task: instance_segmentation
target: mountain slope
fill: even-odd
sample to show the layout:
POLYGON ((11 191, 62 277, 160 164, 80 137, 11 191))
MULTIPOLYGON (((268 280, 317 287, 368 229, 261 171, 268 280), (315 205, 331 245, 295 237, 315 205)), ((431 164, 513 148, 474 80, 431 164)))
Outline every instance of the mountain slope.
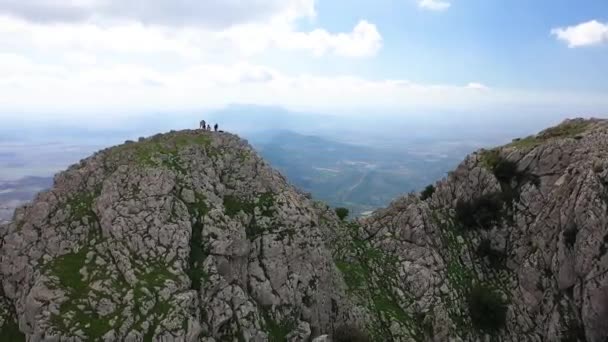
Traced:
MULTIPOLYGON (((436 184, 434 194, 425 200, 413 195, 400 199, 363 221, 354 238, 366 242, 366 248, 376 250, 395 264, 388 269, 372 264, 355 251, 352 261, 369 269, 368 284, 375 288, 378 282, 389 283, 388 294, 398 305, 399 311, 415 318, 426 340, 443 341, 455 339, 465 340, 536 341, 605 341, 608 336, 608 185, 608 122, 603 120, 571 120, 533 136, 493 150, 483 150, 471 155, 450 175, 436 184)), ((350 266, 351 278, 357 274, 358 268, 350 266)))
MULTIPOLYGON (((335 328, 350 322, 355 313, 346 299, 342 280, 325 245, 326 235, 337 222, 335 215, 322 206, 318 206, 289 185, 282 176, 267 166, 245 142, 230 134, 193 131, 183 131, 160 135, 101 151, 56 176, 53 189, 38 195, 33 203, 17 210, 13 223, 2 228, 1 271, 6 307, 2 313, 8 323, 17 319, 19 329, 31 340, 107 340, 148 341, 281 340, 291 333, 297 341, 312 334, 331 333, 335 328)), ((3 326, 2 335, 12 326, 3 326)))
POLYGON ((0 269, 3 288, 0 298, 0 340, 28 340, 227 341, 327 341, 326 333, 340 341, 392 341, 605 341, 608 336, 608 137, 608 121, 576 119, 504 146, 471 154, 455 170, 422 195, 411 195, 395 200, 388 208, 376 211, 371 217, 353 222, 340 222, 327 206, 315 202, 289 185, 281 175, 267 166, 245 142, 230 134, 193 131, 174 132, 104 150, 59 174, 52 189, 39 195, 33 203, 17 210, 12 224, 1 226, 0 269))

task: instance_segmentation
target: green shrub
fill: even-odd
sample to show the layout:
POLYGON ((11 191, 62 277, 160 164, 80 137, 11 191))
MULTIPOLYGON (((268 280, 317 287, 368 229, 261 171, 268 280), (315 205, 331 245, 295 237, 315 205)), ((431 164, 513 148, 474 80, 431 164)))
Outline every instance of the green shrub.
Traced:
POLYGON ((344 221, 349 214, 349 210, 347 208, 339 207, 341 208, 336 208, 335 211, 340 220, 344 221))
POLYGON ((435 185, 430 184, 422 191, 420 197, 423 201, 431 197, 435 191, 436 190, 434 186, 435 185))
POLYGON ((500 223, 504 215, 503 208, 503 201, 501 193, 490 193, 468 201, 458 200, 455 210, 456 214, 455 219, 463 229, 475 229, 480 228, 487 229, 491 229, 494 224, 500 223))
POLYGON ((519 180, 521 176, 520 173, 517 169, 517 163, 507 160, 508 159, 501 158, 498 162, 494 167, 492 171, 495 176, 499 182, 504 183, 509 183, 513 180, 519 180))
POLYGON ((500 293, 489 287, 484 285, 476 285, 469 292, 467 300, 468 308, 471 320, 474 327, 482 331, 489 333, 493 333, 504 327, 506 320, 507 306, 500 293))
POLYGON ((363 331, 357 327, 352 325, 342 325, 335 330, 332 336, 332 342, 370 342, 371 340, 367 334, 363 331))
POLYGON ((510 184, 514 180, 519 181, 522 175, 517 169, 517 163, 509 160, 501 156, 499 150, 490 150, 488 151, 484 151, 482 152, 480 161, 484 167, 494 174, 500 183, 505 183, 510 184))

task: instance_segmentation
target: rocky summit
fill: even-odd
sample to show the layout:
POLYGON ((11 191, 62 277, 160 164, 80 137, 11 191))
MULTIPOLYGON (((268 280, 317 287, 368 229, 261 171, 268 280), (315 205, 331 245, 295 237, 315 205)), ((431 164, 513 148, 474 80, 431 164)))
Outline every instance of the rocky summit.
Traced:
POLYGON ((246 142, 231 134, 202 131, 170 132, 104 150, 57 175, 50 191, 40 193, 33 202, 17 209, 11 224, 1 226, 0 273, 0 341, 428 341, 607 341, 608 329, 608 121, 575 119, 498 148, 475 151, 446 177, 419 194, 409 194, 363 220, 341 221, 330 208, 292 187, 285 178, 266 164, 246 142))

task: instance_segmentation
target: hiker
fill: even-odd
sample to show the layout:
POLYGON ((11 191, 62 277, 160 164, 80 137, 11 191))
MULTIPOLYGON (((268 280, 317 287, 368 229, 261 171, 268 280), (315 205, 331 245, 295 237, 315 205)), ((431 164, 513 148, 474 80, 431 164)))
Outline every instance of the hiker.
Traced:
POLYGON ((211 126, 209 123, 207 126, 207 131, 211 131, 211 126))
POLYGON ((218 131, 218 127, 219 127, 217 123, 214 125, 214 131, 217 132, 218 131))
POLYGON ((205 120, 201 120, 199 126, 199 128, 204 130, 205 128, 206 130, 206 122, 205 120))

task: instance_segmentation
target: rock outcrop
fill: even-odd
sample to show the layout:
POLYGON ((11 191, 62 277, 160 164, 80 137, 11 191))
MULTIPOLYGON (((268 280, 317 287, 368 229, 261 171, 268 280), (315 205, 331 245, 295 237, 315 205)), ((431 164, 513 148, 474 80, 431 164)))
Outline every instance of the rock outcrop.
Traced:
POLYGON ((31 341, 228 341, 305 340, 312 336, 330 333, 339 326, 356 322, 356 312, 349 303, 342 278, 334 264, 325 237, 337 220, 333 212, 307 198, 261 160, 247 143, 230 134, 198 131, 183 131, 160 135, 101 151, 56 176, 52 190, 39 194, 33 202, 17 210, 13 222, 2 228, 1 274, 4 293, 0 308, 8 327, 17 327, 31 341))
POLYGON ((0 337, 33 341, 569 341, 603 342, 608 335, 608 121, 575 119, 508 145, 471 154, 453 172, 420 195, 411 193, 365 219, 342 223, 330 209, 301 193, 256 155, 245 142, 230 134, 195 131, 172 132, 101 151, 57 176, 52 190, 40 194, 32 203, 17 210, 10 225, 1 226, 0 273, 0 337))
MULTIPOLYGON (((409 339, 440 341, 456 340, 469 341, 582 341, 599 342, 608 340, 608 220, 608 121, 575 119, 496 149, 479 151, 471 155, 446 178, 435 184, 433 193, 424 199, 414 194, 397 200, 387 208, 362 221, 355 238, 366 243, 367 248, 392 261, 390 268, 372 266, 367 274, 368 282, 377 290, 377 282, 389 283, 384 292, 399 305, 392 311, 400 314, 385 315, 387 327, 404 326, 413 321, 418 329, 386 330, 393 340, 406 340, 398 335, 407 330, 409 339)), ((369 268, 369 258, 358 253, 358 261, 369 268)), ((358 274, 350 265, 351 278, 358 274)))

